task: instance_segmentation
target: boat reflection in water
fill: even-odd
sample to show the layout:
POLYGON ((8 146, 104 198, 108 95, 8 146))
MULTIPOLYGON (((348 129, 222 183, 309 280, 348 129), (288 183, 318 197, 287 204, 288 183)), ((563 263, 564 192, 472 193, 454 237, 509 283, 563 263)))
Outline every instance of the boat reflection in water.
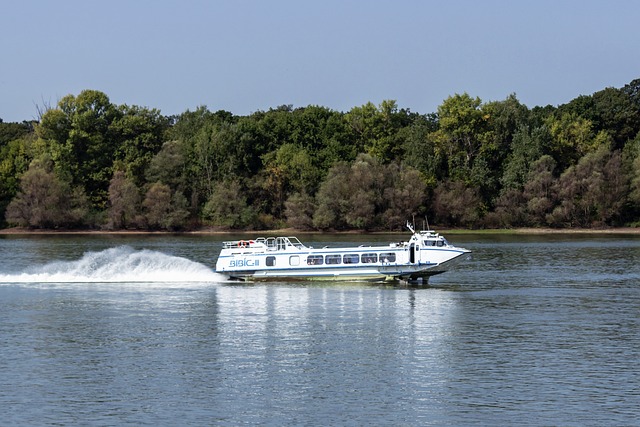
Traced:
POLYGON ((406 224, 412 234, 408 241, 379 246, 364 246, 337 248, 314 248, 303 244, 295 237, 273 237, 250 240, 225 241, 216 264, 216 272, 237 280, 301 280, 314 279, 385 281, 412 281, 425 280, 430 276, 445 272, 454 265, 467 258, 471 251, 451 245, 442 235, 431 230, 416 232, 411 225, 406 224))

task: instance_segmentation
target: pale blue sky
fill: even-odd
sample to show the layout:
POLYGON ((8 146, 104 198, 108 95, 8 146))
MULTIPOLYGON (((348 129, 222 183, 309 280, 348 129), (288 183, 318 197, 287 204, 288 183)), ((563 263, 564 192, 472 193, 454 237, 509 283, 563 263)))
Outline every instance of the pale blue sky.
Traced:
POLYGON ((233 1, 143 0, 23 0, 6 2, 0 7, 0 117, 6 122, 36 118, 36 105, 55 105, 61 97, 91 88, 105 92, 113 103, 159 108, 164 115, 177 114, 204 104, 214 111, 222 108, 240 116, 288 103, 298 107, 314 104, 345 111, 370 101, 377 104, 386 99, 396 99, 399 106, 420 113, 433 113, 446 97, 464 91, 485 101, 503 100, 512 92, 527 106, 563 104, 582 94, 590 94, 606 87, 620 87, 640 76, 640 0, 543 0, 529 1, 507 0, 462 1, 374 0, 239 0, 233 1))

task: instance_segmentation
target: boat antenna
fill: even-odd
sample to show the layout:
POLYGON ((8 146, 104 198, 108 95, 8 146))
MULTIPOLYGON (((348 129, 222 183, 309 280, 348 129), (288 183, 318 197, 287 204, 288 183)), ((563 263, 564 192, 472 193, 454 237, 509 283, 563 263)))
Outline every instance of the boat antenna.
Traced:
POLYGON ((413 233, 411 234, 415 234, 415 231, 413 227, 407 219, 407 222, 406 227, 413 233))

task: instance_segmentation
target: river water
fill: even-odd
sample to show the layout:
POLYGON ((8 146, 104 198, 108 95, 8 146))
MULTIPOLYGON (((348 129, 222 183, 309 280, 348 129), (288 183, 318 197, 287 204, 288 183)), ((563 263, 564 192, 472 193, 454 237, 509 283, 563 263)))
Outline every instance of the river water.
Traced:
MULTIPOLYGON (((293 283, 233 284, 211 271, 223 236, 0 236, 0 424, 13 426, 108 425, 274 425, 394 425, 520 425, 605 426, 640 425, 640 236, 593 235, 533 236, 470 235, 448 236, 450 241, 473 250, 474 257, 422 287, 375 286, 358 283, 293 283)), ((303 241, 325 245, 390 239, 397 242, 401 236, 322 236, 303 236, 303 241)))

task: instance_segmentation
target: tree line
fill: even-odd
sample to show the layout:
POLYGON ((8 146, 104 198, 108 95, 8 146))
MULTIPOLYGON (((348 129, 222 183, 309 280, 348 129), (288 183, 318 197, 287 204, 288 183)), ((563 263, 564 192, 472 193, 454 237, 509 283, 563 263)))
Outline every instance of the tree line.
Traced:
POLYGON ((606 88, 591 95, 582 95, 563 105, 527 108, 513 94, 501 101, 484 102, 465 93, 447 97, 433 114, 421 114, 399 107, 395 101, 385 100, 379 105, 368 103, 343 113, 319 106, 296 108, 286 105, 240 117, 223 110, 212 112, 204 106, 175 116, 164 116, 155 108, 112 104, 106 94, 92 89, 62 98, 55 108, 43 109, 38 120, 0 124, 0 218, 2 227, 101 229, 187 230, 210 226, 222 229, 271 229, 287 227, 308 230, 399 230, 407 219, 427 217, 438 226, 475 228, 640 226, 640 78, 620 88, 606 88))

